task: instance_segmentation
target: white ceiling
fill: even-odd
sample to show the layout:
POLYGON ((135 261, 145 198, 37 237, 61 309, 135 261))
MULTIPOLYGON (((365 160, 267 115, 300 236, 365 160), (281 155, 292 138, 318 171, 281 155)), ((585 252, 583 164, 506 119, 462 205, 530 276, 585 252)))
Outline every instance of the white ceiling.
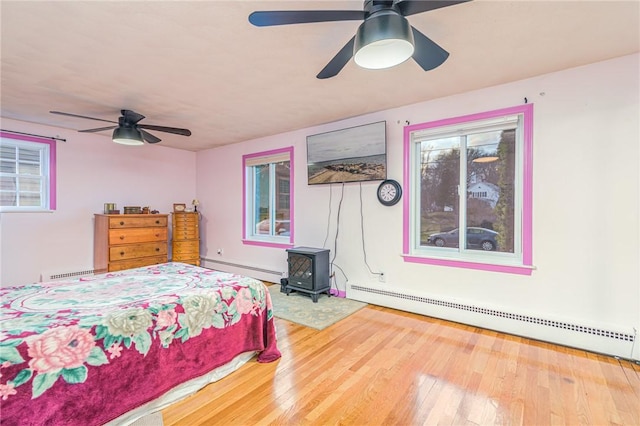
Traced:
MULTIPOLYGON (((319 81, 315 76, 355 33, 358 21, 305 24, 257 28, 248 23, 247 17, 254 10, 347 9, 362 10, 362 0, 334 1, 0 1, 1 24, 1 117, 79 130, 105 126, 105 123, 50 114, 51 109, 115 121, 121 109, 131 109, 148 117, 141 123, 190 128, 191 138, 152 131, 167 146, 195 151, 306 127, 494 85, 638 52, 640 41, 640 1, 516 1, 478 0, 408 17, 411 24, 452 54, 441 67, 425 73, 411 60, 391 69, 376 71, 360 69, 351 60, 337 77, 319 81)), ((98 133, 110 138, 110 131, 98 133)))

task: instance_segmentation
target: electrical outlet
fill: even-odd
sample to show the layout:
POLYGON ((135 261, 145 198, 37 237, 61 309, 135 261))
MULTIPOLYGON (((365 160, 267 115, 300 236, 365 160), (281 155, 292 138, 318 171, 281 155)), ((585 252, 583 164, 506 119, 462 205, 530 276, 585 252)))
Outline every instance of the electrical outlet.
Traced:
POLYGON ((386 274, 383 272, 379 272, 379 281, 384 283, 385 281, 386 283, 386 274))
POLYGON ((223 249, 222 248, 218 248, 217 250, 217 254, 222 256, 223 252, 223 249))

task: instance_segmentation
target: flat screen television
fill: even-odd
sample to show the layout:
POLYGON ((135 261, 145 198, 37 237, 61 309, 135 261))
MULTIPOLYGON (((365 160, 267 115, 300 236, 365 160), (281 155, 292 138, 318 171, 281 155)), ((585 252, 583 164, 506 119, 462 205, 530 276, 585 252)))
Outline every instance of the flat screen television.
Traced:
POLYGON ((382 180, 386 179, 387 174, 386 159, 386 121, 374 123, 313 135, 307 137, 307 157, 308 185, 382 180))

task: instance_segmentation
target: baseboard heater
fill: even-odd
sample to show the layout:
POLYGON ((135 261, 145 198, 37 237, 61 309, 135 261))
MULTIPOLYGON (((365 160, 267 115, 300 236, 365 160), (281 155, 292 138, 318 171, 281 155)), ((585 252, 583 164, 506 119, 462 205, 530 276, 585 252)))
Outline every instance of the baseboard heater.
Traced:
POLYGON ((49 281, 53 281, 72 278, 76 278, 94 275, 99 272, 94 269, 90 268, 78 268, 74 270, 60 271, 47 271, 41 272, 40 277, 40 282, 49 281))
POLYGON ((517 314, 499 309, 452 301, 369 285, 365 286, 352 284, 347 289, 347 297, 365 302, 472 325, 516 335, 616 356, 633 360, 633 353, 636 336, 636 330, 631 326, 628 330, 618 329, 611 329, 574 323, 557 319, 543 318, 532 315, 517 314))
POLYGON ((214 259, 202 258, 201 261, 229 267, 258 272, 264 274, 277 276, 278 280, 277 281, 278 283, 283 274, 282 271, 277 271, 259 267, 254 266, 235 263, 214 259))

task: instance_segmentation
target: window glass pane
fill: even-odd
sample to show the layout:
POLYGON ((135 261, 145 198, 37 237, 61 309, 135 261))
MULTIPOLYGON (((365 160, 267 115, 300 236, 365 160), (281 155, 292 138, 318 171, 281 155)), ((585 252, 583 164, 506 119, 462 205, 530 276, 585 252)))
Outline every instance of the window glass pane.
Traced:
POLYGON ((2 144, 4 145, 0 145, 0 159, 4 160, 8 160, 15 161, 16 157, 16 152, 17 148, 13 146, 9 146, 2 144))
POLYGON ((37 178, 33 178, 19 177, 18 181, 20 192, 40 192, 41 186, 41 179, 37 178))
POLYGON ((467 139, 467 210, 466 221, 467 225, 466 248, 476 250, 514 252, 514 223, 513 219, 514 208, 515 130, 503 130, 468 134, 467 139))
POLYGON ((16 172, 16 163, 13 161, 0 161, 0 173, 8 173, 15 174, 16 172))
POLYGON ((18 162, 25 162, 40 163, 40 149, 19 148, 18 153, 18 162))
POLYGON ((16 178, 14 177, 6 177, 2 176, 4 177, 0 177, 0 190, 5 191, 14 191, 15 193, 16 187, 16 178))
POLYGON ((514 146, 515 138, 515 130, 495 131, 472 133, 467 136, 467 223, 466 248, 471 250, 502 251, 513 253, 513 196, 507 201, 509 194, 513 195, 513 173, 511 182, 504 183, 500 181, 500 175, 507 168, 513 172, 515 161, 513 155, 500 155, 505 153, 501 145, 514 146), (509 226, 505 227, 505 232, 510 233, 511 246, 506 244, 508 236, 497 233, 498 222, 504 223, 509 221, 509 226), (498 208, 498 201, 511 203, 511 208, 506 210, 498 208))
POLYGON ((419 241, 421 245, 431 244, 437 247, 458 247, 458 235, 448 232, 457 229, 459 221, 459 202, 458 191, 460 171, 460 137, 450 137, 424 141, 420 143, 420 236, 419 241))
POLYGON ((270 218, 269 177, 269 164, 264 164, 253 167, 254 185, 254 216, 255 230, 256 234, 270 234, 270 218))
POLYGON ((17 202, 16 193, 14 192, 10 192, 0 191, 0 205, 5 206, 13 206, 13 207, 17 206, 17 202))
POLYGON ((20 162, 19 165, 19 174, 24 175, 40 175, 41 171, 40 164, 39 164, 20 162))
POLYGON ((40 193, 26 193, 22 192, 20 195, 20 206, 29 207, 35 207, 40 206, 41 202, 41 200, 40 193))
POLYGON ((290 172, 289 161, 284 162, 275 163, 275 174, 277 184, 275 188, 276 192, 276 198, 275 215, 276 221, 275 228, 275 235, 289 235, 290 231, 290 172))

